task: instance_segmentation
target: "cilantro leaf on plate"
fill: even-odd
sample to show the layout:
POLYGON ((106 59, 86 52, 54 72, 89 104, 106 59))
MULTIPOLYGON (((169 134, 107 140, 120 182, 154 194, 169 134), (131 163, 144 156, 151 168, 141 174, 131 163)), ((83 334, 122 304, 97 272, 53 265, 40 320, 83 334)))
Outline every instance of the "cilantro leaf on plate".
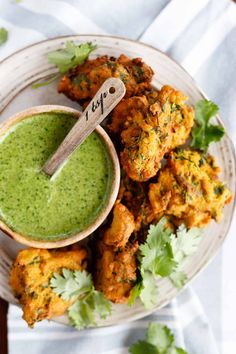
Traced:
POLYGON ((180 225, 175 234, 171 229, 166 227, 167 221, 164 217, 155 225, 150 225, 146 241, 139 248, 139 254, 138 258, 139 264, 139 273, 137 281, 131 292, 128 304, 132 305, 136 298, 139 297, 147 309, 153 308, 157 303, 158 296, 158 291, 156 283, 156 277, 168 277, 177 288, 181 288, 185 284, 187 277, 182 269, 184 263, 187 258, 196 251, 201 239, 201 233, 199 228, 193 228, 188 231, 184 225, 180 225))
POLYGON ((169 277, 172 282, 177 288, 181 288, 186 283, 187 277, 181 269, 187 257, 195 253, 201 240, 201 230, 195 227, 191 229, 187 230, 185 225, 180 225, 175 235, 171 235, 171 245, 173 253, 174 259, 178 265, 174 272, 169 275, 169 277))
POLYGON ((80 330, 81 329, 89 327, 96 324, 93 310, 86 301, 77 301, 69 308, 68 313, 69 320, 71 324, 71 325, 80 330))
POLYGON ((1 27, 3 28, 0 28, 0 45, 4 44, 7 40, 8 38, 8 32, 5 28, 1 27))
POLYGON ((65 42, 65 48, 54 51, 48 54, 48 61, 53 64, 57 67, 59 73, 53 76, 47 81, 36 83, 32 85, 33 88, 37 88, 39 87, 48 85, 59 77, 75 67, 84 63, 84 61, 88 59, 89 54, 96 49, 96 45, 94 45, 90 42, 84 43, 77 45, 70 41, 65 42))
POLYGON ((158 295, 158 290, 156 284, 155 279, 152 273, 148 271, 143 271, 142 276, 142 288, 139 296, 146 309, 151 309, 156 306, 158 295))
POLYGON ((101 292, 95 290, 91 275, 84 271, 75 270, 75 271, 63 268, 61 274, 55 272, 49 283, 53 291, 67 301, 72 299, 73 303, 68 310, 68 316, 71 324, 78 329, 85 328, 96 324, 95 317, 96 315, 103 319, 110 315, 112 311, 111 304, 104 296, 101 292))
POLYGON ((214 125, 209 123, 210 119, 218 113, 219 109, 217 105, 214 102, 203 99, 196 103, 195 108, 195 118, 196 126, 192 130, 191 135, 192 133, 192 140, 191 147, 202 150, 206 152, 210 143, 214 141, 219 141, 223 136, 225 132, 224 128, 219 125, 214 125))
POLYGON ((146 336, 146 340, 142 340, 135 343, 128 349, 131 354, 144 354, 142 353, 149 354, 187 354, 186 351, 181 348, 176 347, 174 341, 174 336, 170 329, 166 326, 162 325, 158 323, 150 323, 147 330, 146 336))
POLYGON ((176 233, 176 237, 175 235, 171 235, 170 240, 171 245, 174 258, 177 263, 179 263, 183 261, 186 257, 192 254, 196 251, 198 246, 201 239, 201 231, 200 229, 195 227, 188 230, 186 228, 184 224, 180 225, 176 233))
POLYGON ((149 229, 147 238, 145 243, 139 247, 140 249, 142 257, 142 269, 151 271, 154 275, 167 276, 175 269, 176 263, 173 257, 172 249, 170 243, 171 229, 165 228, 166 220, 165 218, 162 218, 160 222, 156 225, 151 225, 149 229))
POLYGON ((55 273, 50 282, 50 284, 56 294, 61 296, 65 300, 71 300, 83 294, 92 290, 93 286, 91 275, 86 273, 85 271, 75 271, 73 272, 67 269, 63 268, 61 273, 63 274, 55 273))
POLYGON ((106 299, 103 294, 103 293, 100 292, 95 290, 92 295, 92 297, 94 304, 94 309, 101 319, 105 319, 110 315, 111 315, 112 310, 111 307, 111 303, 108 301, 106 299))
POLYGON ((187 277, 185 273, 179 269, 178 269, 170 275, 169 278, 175 287, 181 289, 185 284, 187 280, 187 277))

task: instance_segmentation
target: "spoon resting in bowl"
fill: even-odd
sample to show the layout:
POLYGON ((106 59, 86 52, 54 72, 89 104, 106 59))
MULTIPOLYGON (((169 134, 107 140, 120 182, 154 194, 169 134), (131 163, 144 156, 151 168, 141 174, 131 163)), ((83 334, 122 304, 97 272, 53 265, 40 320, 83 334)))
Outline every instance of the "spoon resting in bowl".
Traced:
POLYGON ((67 159, 73 151, 83 143, 83 142, 92 132, 107 116, 120 101, 124 97, 126 90, 124 83, 119 78, 110 78, 105 81, 84 111, 78 121, 70 131, 58 148, 45 164, 42 169, 46 174, 52 176, 67 159))

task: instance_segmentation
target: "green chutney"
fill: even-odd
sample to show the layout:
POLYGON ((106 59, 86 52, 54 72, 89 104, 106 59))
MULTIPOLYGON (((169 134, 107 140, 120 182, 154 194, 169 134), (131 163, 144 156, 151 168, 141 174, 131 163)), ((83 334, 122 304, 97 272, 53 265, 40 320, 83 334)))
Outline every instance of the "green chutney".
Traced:
POLYGON ((42 167, 48 159, 61 143, 77 120, 70 114, 58 112, 51 112, 33 115, 16 124, 0 138, 0 219, 13 230, 33 240, 48 241, 55 241, 64 239, 83 230, 95 220, 107 201, 111 188, 113 174, 112 163, 109 153, 101 137, 94 131, 79 148, 74 151, 62 168, 60 168, 52 178, 41 172, 42 167))

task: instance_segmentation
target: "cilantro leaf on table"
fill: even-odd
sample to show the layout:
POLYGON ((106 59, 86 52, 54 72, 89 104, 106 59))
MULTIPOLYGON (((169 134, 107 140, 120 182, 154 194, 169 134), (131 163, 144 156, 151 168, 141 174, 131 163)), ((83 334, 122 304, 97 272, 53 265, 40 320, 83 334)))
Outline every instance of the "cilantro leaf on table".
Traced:
POLYGON ((147 330, 146 336, 146 340, 142 340, 135 343, 128 349, 131 354, 144 354, 142 353, 149 354, 187 354, 186 351, 181 348, 176 347, 174 341, 174 336, 170 329, 166 326, 156 323, 150 323, 147 330))
POLYGON ((63 268, 61 274, 55 272, 49 283, 53 291, 67 301, 72 299, 73 303, 68 310, 68 316, 71 324, 78 329, 81 329, 96 324, 95 317, 96 315, 103 319, 104 319, 111 314, 111 303, 107 300, 101 292, 95 290, 91 275, 84 271, 78 271, 80 270, 73 271, 63 268))
POLYGON ((75 67, 82 64, 87 60, 90 53, 96 49, 96 45, 94 45, 90 42, 79 44, 81 45, 76 45, 70 41, 65 42, 65 48, 54 51, 48 54, 48 61, 56 66, 58 70, 58 74, 52 76, 49 80, 45 82, 41 82, 33 84, 32 87, 35 88, 48 85, 59 77, 75 67))
POLYGON ((195 118, 196 126, 192 130, 191 135, 192 133, 192 140, 191 147, 202 150, 206 152, 210 143, 214 141, 219 141, 223 136, 225 132, 224 128, 219 125, 214 125, 209 123, 210 119, 218 113, 219 109, 217 105, 214 102, 203 99, 196 103, 195 108, 195 118))
POLYGON ((96 47, 96 45, 94 45, 90 42, 77 45, 70 41, 66 41, 66 48, 55 51, 48 54, 48 61, 56 65, 58 69, 58 71, 62 74, 66 73, 69 70, 79 65, 83 64, 86 59, 87 59, 89 55, 96 47))
POLYGON ((8 32, 5 28, 1 27, 3 28, 0 28, 0 45, 4 44, 7 40, 8 38, 8 32))

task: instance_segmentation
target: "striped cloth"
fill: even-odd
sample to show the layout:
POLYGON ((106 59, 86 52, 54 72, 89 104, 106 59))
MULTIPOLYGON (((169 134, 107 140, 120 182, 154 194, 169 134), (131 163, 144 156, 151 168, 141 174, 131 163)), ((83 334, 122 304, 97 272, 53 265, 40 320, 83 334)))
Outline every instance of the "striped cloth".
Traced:
MULTIPOLYGON (((231 0, 147 0, 112 1, 104 0, 24 0, 18 3, 14 0, 0 0, 0 27, 5 26, 9 31, 9 41, 0 48, 0 59, 27 45, 44 39, 67 34, 98 33, 107 33, 141 40, 165 51, 182 64, 195 78, 211 99, 221 107, 221 114, 234 142, 236 143, 236 122, 234 115, 236 108, 236 6, 231 0)), ((234 220, 228 239, 222 251, 199 279, 193 285, 195 291, 188 289, 168 306, 145 319, 121 326, 104 329, 95 329, 78 332, 70 328, 57 324, 44 322, 36 326, 33 331, 28 329, 21 319, 21 311, 14 306, 10 306, 9 319, 9 338, 10 354, 36 354, 47 353, 88 354, 97 353, 116 354, 127 353, 127 347, 136 340, 143 338, 147 323, 153 319, 170 326, 175 332, 178 345, 185 347, 189 354, 236 354, 236 323, 235 319, 236 311, 236 285, 234 272, 236 241, 233 236, 236 229, 236 220, 234 220), (208 321, 213 327, 215 339, 213 337, 208 321), (199 302, 196 292, 200 298, 203 306, 199 302)))

